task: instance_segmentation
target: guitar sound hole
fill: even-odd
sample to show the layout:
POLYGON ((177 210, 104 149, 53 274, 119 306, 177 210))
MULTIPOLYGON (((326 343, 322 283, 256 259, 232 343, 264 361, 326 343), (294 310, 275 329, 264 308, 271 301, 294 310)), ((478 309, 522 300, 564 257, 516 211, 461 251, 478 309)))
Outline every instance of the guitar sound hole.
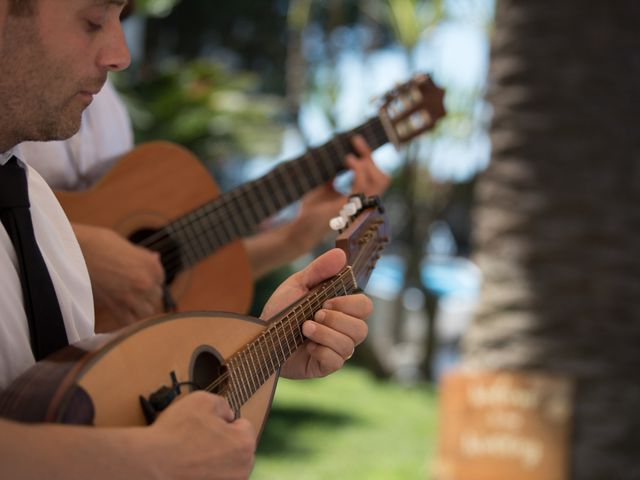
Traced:
POLYGON ((165 273, 165 284, 171 285, 176 276, 183 268, 179 244, 165 232, 161 230, 147 229, 142 229, 135 232, 129 236, 129 240, 135 244, 157 252, 161 254, 161 260, 165 273))
POLYGON ((191 371, 191 377, 192 381, 198 388, 222 395, 228 382, 225 374, 227 369, 221 362, 218 355, 206 346, 195 353, 192 364, 191 371))

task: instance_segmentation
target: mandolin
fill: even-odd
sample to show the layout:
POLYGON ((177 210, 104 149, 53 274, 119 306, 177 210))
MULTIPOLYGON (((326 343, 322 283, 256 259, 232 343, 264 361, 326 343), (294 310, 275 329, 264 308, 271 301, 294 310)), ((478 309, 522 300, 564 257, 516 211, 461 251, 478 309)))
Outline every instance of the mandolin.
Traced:
MULTIPOLYGON (((189 151, 168 142, 153 142, 139 146, 124 156, 96 186, 84 192, 56 192, 70 221, 110 228, 139 245, 160 252, 168 286, 165 304, 167 310, 204 310, 219 309, 245 313, 251 301, 253 281, 248 260, 240 239, 253 233, 261 222, 344 170, 344 156, 351 151, 350 140, 355 133, 362 135, 373 150, 391 141, 397 148, 433 127, 445 113, 443 103, 444 91, 435 85, 429 76, 421 74, 398 86, 383 97, 378 115, 352 130, 338 135, 325 144, 309 150, 299 158, 282 163, 262 177, 222 194, 202 164, 189 151)), ((111 331, 120 326, 106 311, 96 311, 96 317, 101 331, 111 331)))
POLYGON ((336 246, 346 252, 347 264, 337 275, 321 283, 293 304, 265 322, 256 318, 223 312, 170 314, 140 322, 114 333, 98 335, 92 339, 72 345, 39 362, 14 381, 0 397, 0 415, 18 421, 92 425, 97 426, 131 426, 151 423, 157 414, 178 397, 195 390, 207 390, 225 397, 237 415, 249 419, 258 433, 262 431, 270 408, 280 367, 305 341, 301 328, 304 321, 312 317, 327 299, 357 292, 364 288, 381 250, 388 241, 388 223, 378 198, 352 200, 350 210, 341 217, 348 220, 336 241, 336 246))

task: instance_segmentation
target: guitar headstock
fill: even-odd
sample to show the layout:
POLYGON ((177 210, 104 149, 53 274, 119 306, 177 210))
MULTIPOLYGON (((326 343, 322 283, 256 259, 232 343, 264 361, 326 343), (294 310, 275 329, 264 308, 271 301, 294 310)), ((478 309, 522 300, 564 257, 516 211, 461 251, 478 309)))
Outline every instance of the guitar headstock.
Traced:
POLYGON ((383 97, 383 102, 380 108, 380 114, 387 136, 397 148, 408 141, 434 127, 438 120, 446 114, 444 106, 444 90, 435 85, 428 74, 418 74, 405 83, 399 85, 383 97))
POLYGON ((340 215, 331 221, 331 227, 340 232, 336 242, 336 247, 340 248, 346 253, 347 263, 352 269, 358 288, 364 289, 381 252, 389 241, 389 228, 383 205, 378 197, 366 197, 361 194, 351 196, 348 204, 341 210, 340 215))

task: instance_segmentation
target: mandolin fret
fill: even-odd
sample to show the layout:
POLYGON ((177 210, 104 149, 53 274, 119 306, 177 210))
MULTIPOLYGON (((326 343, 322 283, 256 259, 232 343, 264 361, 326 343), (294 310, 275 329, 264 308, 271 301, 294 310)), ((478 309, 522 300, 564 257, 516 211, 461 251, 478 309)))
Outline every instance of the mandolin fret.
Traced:
POLYGON ((249 358, 250 356, 251 365, 257 367, 257 371, 258 375, 256 379, 258 389, 269 377, 264 376, 266 372, 264 370, 261 366, 263 362, 259 355, 257 350, 258 346, 257 341, 248 346, 247 351, 249 358))
POLYGON ((234 412, 239 412, 241 406, 244 402, 238 397, 239 391, 241 384, 238 380, 237 376, 237 372, 233 362, 230 362, 228 366, 228 370, 230 377, 230 381, 228 385, 228 389, 224 396, 228 401, 231 407, 234 412))
POLYGON ((233 363, 232 370, 235 372, 233 385, 235 386, 235 397, 238 403, 241 405, 250 397, 250 389, 247 384, 246 379, 246 372, 243 372, 242 358, 239 356, 233 363))
POLYGON ((255 363, 251 361, 250 354, 250 348, 248 348, 245 355, 240 357, 243 368, 244 375, 246 384, 247 384, 249 391, 253 392, 257 391, 257 390, 262 383, 258 382, 258 381, 254 373, 255 369, 255 363))
POLYGON ((302 325, 306 320, 311 319, 328 299, 341 295, 347 295, 355 291, 357 287, 350 267, 346 267, 334 278, 322 284, 289 309, 288 313, 281 318, 277 318, 270 321, 270 325, 252 342, 243 349, 230 358, 227 364, 233 372, 231 376, 232 381, 230 387, 235 390, 234 396, 242 405, 277 371, 306 340, 302 332, 302 325))

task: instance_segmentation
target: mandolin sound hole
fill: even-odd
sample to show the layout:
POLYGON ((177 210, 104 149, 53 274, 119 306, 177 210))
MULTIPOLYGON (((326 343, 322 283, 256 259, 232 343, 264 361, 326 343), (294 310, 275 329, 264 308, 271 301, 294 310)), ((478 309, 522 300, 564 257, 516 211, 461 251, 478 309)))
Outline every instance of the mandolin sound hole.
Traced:
POLYGON ((177 242, 161 229, 142 229, 134 232, 129 236, 129 240, 135 244, 160 253, 161 257, 161 262, 165 272, 166 284, 171 285, 177 274, 183 269, 180 248, 177 242))
POLYGON ((209 347, 202 347, 194 353, 191 366, 191 380, 196 388, 205 390, 222 395, 227 384, 226 374, 226 368, 222 363, 218 354, 209 347))

